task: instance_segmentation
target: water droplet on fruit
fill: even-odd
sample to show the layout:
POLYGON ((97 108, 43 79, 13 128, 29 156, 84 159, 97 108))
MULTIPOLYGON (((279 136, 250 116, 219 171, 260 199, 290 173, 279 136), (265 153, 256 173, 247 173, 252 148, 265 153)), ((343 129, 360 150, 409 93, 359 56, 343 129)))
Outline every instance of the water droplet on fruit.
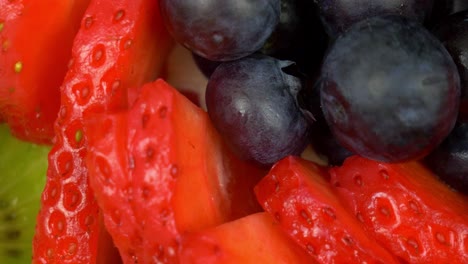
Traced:
POLYGON ((83 24, 85 29, 88 29, 93 25, 94 21, 93 17, 89 16, 85 18, 84 17, 84 21, 83 24))
POLYGON ((125 14, 125 11, 121 9, 117 11, 114 16, 114 22, 118 22, 122 20, 125 14))

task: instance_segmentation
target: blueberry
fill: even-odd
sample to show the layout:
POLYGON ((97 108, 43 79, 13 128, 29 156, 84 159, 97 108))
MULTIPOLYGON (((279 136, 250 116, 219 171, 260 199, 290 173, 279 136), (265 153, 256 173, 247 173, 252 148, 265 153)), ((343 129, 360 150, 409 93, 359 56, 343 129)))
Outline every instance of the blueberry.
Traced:
POLYGON ((358 23, 337 39, 326 56, 321 75, 321 102, 326 120, 340 144, 354 153, 381 161, 394 162, 419 158, 427 154, 447 136, 455 124, 460 100, 460 82, 457 67, 447 51, 439 41, 418 23, 399 16, 373 17, 358 23))
POLYGON ((237 59, 251 54, 259 50, 275 28, 279 21, 280 13, 280 0, 238 0, 232 1, 210 0, 160 0, 160 6, 161 12, 168 30, 178 42, 200 56, 213 61, 224 61, 237 59))
POLYGON ((433 0, 349 0, 315 0, 320 8, 321 18, 330 36, 335 37, 345 31, 353 24, 362 20, 364 20, 374 16, 389 15, 398 15, 407 17, 423 23, 428 15, 430 14, 432 8, 433 0))
POLYGON ((466 194, 468 194, 468 121, 459 121, 446 139, 430 154, 424 159, 426 165, 438 175, 440 179, 444 181, 453 188, 466 194))
POLYGON ((215 126, 234 152, 244 159, 254 161, 255 163, 268 166, 288 155, 299 155, 307 146, 308 124, 298 107, 297 95, 302 86, 300 79, 284 72, 284 68, 291 66, 292 62, 279 60, 263 55, 256 55, 233 61, 220 64, 211 76, 207 85, 206 98, 208 113, 215 126))

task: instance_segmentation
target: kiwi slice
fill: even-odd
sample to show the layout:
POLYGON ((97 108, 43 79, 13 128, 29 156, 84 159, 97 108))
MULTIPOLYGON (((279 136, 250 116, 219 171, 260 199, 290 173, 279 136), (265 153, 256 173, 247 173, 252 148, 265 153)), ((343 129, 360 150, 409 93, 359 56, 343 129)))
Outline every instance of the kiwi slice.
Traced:
POLYGON ((0 123, 0 263, 5 264, 13 263, 17 264, 26 263, 31 263, 32 251, 32 240, 35 230, 35 223, 40 204, 40 196, 45 184, 47 165, 47 157, 50 147, 36 145, 18 140, 11 135, 7 126, 0 123))

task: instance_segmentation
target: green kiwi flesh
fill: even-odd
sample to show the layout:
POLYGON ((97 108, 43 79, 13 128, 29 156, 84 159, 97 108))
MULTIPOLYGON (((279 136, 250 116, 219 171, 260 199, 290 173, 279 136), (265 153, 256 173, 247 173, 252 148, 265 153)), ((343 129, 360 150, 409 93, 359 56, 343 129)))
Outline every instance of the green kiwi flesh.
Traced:
POLYGON ((50 147, 46 146, 41 146, 21 141, 11 136, 8 127, 3 124, 0 127, 0 263, 5 264, 13 264, 31 263, 32 251, 32 240, 34 233, 36 219, 40 204, 40 197, 44 187, 47 167, 47 157, 50 147))

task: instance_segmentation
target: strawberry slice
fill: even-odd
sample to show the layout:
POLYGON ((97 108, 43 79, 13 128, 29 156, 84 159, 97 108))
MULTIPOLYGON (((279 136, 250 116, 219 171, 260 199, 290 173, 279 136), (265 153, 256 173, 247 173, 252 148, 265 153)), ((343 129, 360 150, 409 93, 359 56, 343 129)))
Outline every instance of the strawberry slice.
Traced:
POLYGON ((209 120, 208 115, 161 79, 143 86, 139 98, 129 111, 112 115, 100 115, 86 123, 90 150, 87 160, 90 178, 90 183, 95 191, 97 200, 104 213, 105 224, 116 244, 125 263, 178 263, 178 247, 182 234, 217 225, 262 210, 255 199, 252 189, 265 172, 237 159, 233 154, 229 152, 209 120))
POLYGON ((265 212, 260 212, 214 227, 186 235, 182 238, 180 254, 180 263, 191 264, 227 264, 250 263, 253 261, 256 263, 278 263, 311 264, 316 263, 312 257, 307 254, 304 250, 291 240, 281 228, 272 216, 265 212))
POLYGON ((389 164, 374 161, 356 156, 347 159, 342 166, 331 169, 331 179, 341 197, 346 201, 355 216, 368 233, 395 255, 409 263, 468 263, 468 197, 454 191, 439 181, 436 176, 423 166, 416 162, 389 164))
POLYGON ((150 0, 96 0, 91 2, 83 17, 80 29, 73 43, 72 60, 61 89, 61 106, 55 126, 56 137, 54 145, 49 155, 49 164, 45 189, 42 196, 41 207, 37 220, 36 232, 33 244, 33 263, 96 263, 100 235, 99 222, 99 209, 88 181, 88 172, 85 166, 85 157, 88 151, 87 136, 83 128, 83 122, 94 114, 126 108, 130 100, 142 83, 154 79, 161 69, 172 42, 164 28, 158 10, 158 1, 150 0))
POLYGON ((0 115, 4 121, 8 123, 14 135, 20 139, 42 144, 51 144, 54 133, 53 124, 57 116, 60 104, 60 95, 59 88, 64 78, 71 55, 72 42, 80 26, 80 20, 90 0, 76 1, 48 0, 35 1, 31 0, 14 1, 8 0, 0 0, 0 115))
POLYGON ((396 259, 387 251, 380 246, 372 239, 366 235, 355 217, 348 212, 336 195, 332 187, 327 180, 329 176, 325 168, 311 162, 295 157, 287 157, 275 164, 268 175, 254 188, 260 203, 267 212, 273 215, 290 237, 304 249, 319 263, 399 263, 396 259))

